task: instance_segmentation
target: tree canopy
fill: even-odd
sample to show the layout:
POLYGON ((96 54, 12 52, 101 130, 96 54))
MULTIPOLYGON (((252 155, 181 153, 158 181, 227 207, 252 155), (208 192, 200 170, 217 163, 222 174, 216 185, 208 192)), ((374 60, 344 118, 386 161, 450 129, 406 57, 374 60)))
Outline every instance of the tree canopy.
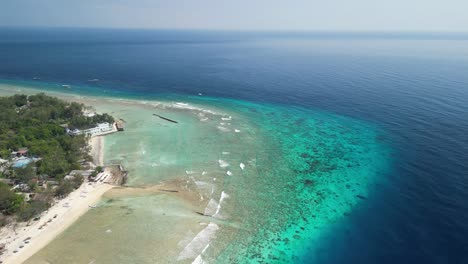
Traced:
POLYGON ((115 120, 109 114, 96 115, 89 117, 83 115, 84 105, 74 102, 70 103, 41 93, 29 96, 23 95, 16 95, 8 97, 0 97, 0 157, 6 159, 10 157, 12 151, 25 147, 29 148, 29 155, 39 157, 42 159, 37 165, 37 172, 40 174, 46 174, 52 177, 63 177, 66 172, 75 169, 79 169, 79 161, 88 157, 88 151, 85 136, 70 136, 65 132, 64 125, 72 129, 75 128, 83 129, 95 126, 97 123, 106 122, 112 122, 115 120))
POLYGON ((63 197, 81 185, 84 179, 81 175, 76 175, 73 180, 67 180, 63 177, 72 170, 80 170, 82 161, 90 159, 86 135, 72 136, 66 133, 65 128, 75 129, 73 128, 83 129, 94 127, 97 123, 107 122, 111 123, 115 121, 109 114, 98 114, 90 117, 83 114, 84 105, 74 102, 68 102, 41 93, 34 95, 15 95, 7 97, 0 97, 0 159, 10 159, 13 152, 27 147, 27 154, 23 151, 18 155, 27 155, 31 161, 28 165, 5 170, 0 177, 12 179, 15 184, 20 183, 20 187, 36 192, 36 197, 26 202, 27 194, 17 193, 6 183, 0 182, 0 224, 4 224, 5 216, 15 215, 18 220, 25 221, 35 217, 50 206, 52 197, 63 197), (38 187, 38 181, 43 179, 54 179, 59 185, 52 187, 38 187))

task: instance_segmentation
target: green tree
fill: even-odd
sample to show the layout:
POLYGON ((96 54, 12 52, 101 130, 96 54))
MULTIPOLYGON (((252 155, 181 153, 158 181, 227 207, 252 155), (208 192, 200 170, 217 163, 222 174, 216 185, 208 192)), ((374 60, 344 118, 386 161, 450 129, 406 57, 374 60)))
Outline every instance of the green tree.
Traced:
POLYGON ((13 99, 15 105, 18 107, 22 106, 27 104, 27 97, 26 95, 22 95, 16 94, 17 95, 13 95, 12 99, 13 99))
POLYGON ((84 181, 84 176, 83 178, 82 174, 76 174, 73 179, 72 181, 73 185, 74 188, 76 189, 80 187, 84 181))
POLYGON ((13 177, 19 180, 24 183, 26 183, 33 179, 35 176, 36 178, 36 171, 33 163, 31 163, 26 166, 22 168, 14 168, 13 171, 13 177))
POLYGON ((24 202, 24 196, 20 194, 18 194, 11 190, 9 186, 5 184, 0 182, 0 209, 3 213, 7 214, 11 214, 14 213, 19 210, 22 205, 24 202))
POLYGON ((17 216, 20 221, 27 221, 37 216, 50 207, 50 203, 48 201, 38 200, 34 200, 30 203, 26 203, 22 206, 18 212, 17 216))
POLYGON ((59 185, 55 190, 55 196, 62 198, 66 196, 71 192, 73 191, 74 187, 72 182, 68 180, 62 180, 59 185))
POLYGON ((97 166, 95 170, 97 173, 100 173, 104 171, 103 167, 101 166, 97 166))

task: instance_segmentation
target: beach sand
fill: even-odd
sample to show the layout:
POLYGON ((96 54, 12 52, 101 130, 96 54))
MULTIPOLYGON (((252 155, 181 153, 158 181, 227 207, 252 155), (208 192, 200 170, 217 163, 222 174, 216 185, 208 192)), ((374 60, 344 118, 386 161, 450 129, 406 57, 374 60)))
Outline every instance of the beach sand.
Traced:
POLYGON ((74 191, 65 198, 59 201, 54 205, 41 217, 39 221, 32 221, 30 227, 23 223, 18 223, 15 229, 12 225, 2 229, 0 236, 0 243, 6 243, 5 252, 0 259, 5 263, 22 263, 34 254, 44 247, 68 227, 72 224, 81 216, 90 209, 90 206, 98 202, 102 195, 114 186, 107 184, 92 183, 91 185, 84 183, 81 187, 74 191), (23 242, 30 236, 29 243, 23 242), (38 228, 46 223, 48 223, 41 229, 38 228), (17 253, 13 253, 16 249, 17 253), (48 222, 51 218, 51 222, 48 222))
MULTIPOLYGON (((105 183, 90 183, 85 181, 79 188, 71 193, 65 198, 60 200, 56 200, 54 205, 41 215, 40 220, 27 223, 12 223, 0 229, 0 244, 5 244, 5 250, 0 257, 0 261, 4 263, 22 263, 43 248, 90 209, 92 205, 96 204, 106 192, 116 186, 105 183)), ((104 136, 95 136, 90 139, 89 143, 91 147, 91 155, 95 164, 99 166, 104 165, 104 136)), ((8 88, 6 90, 0 89, 0 95, 11 95, 12 91, 8 88)), ((73 101, 73 98, 66 96, 59 96, 63 99, 73 101)), ((116 132, 115 129, 108 134, 116 132)), ((81 100, 82 104, 87 102, 81 100)), ((30 91, 25 93, 30 94, 30 91)))
POLYGON ((104 146, 104 140, 103 136, 96 136, 91 138, 90 137, 89 144, 91 147, 91 156, 93 159, 95 165, 99 166, 103 166, 104 164, 104 150, 103 152, 104 146))
MULTIPOLYGON (((204 109, 198 106, 175 102, 124 100, 110 98, 74 95, 47 91, 47 94, 59 97, 64 100, 79 102, 123 120, 129 125, 124 133, 117 133, 106 138, 106 145, 102 136, 90 138, 91 154, 97 166, 110 161, 123 164, 132 176, 129 185, 137 188, 116 188, 105 194, 99 207, 86 213, 91 202, 73 206, 84 206, 76 209, 79 214, 66 216, 67 224, 55 229, 52 236, 48 235, 33 247, 31 244, 40 239, 33 237, 30 243, 16 253, 9 263, 66 263, 70 261, 77 263, 86 263, 95 260, 101 263, 127 263, 123 259, 131 256, 132 260, 138 263, 171 262, 176 259, 182 263, 190 263, 201 256, 217 232, 223 228, 222 217, 227 213, 216 202, 221 199, 226 166, 219 167, 218 160, 225 147, 229 148, 231 159, 241 156, 237 153, 248 153, 242 149, 238 136, 242 135, 227 127, 236 125, 237 120, 226 120, 222 119, 226 114, 219 113, 217 108, 204 109), (152 116, 156 113, 176 119, 179 123, 175 126, 169 126, 168 122, 152 116), (113 236, 124 238, 129 245, 123 247, 107 240, 113 236), (212 213, 216 213, 216 217, 200 215, 204 213, 209 202, 216 205, 212 213), (118 253, 109 256, 101 251, 113 250, 118 247, 118 253), (66 229, 58 239, 51 241, 66 229), (206 149, 207 139, 209 142, 210 149, 206 149), (185 144, 191 142, 190 147, 185 144), (177 192, 165 191, 167 189, 177 192), (80 220, 75 222, 81 216, 80 220)), ((14 93, 35 94, 38 90, 0 84, 0 95, 10 95, 14 93)), ((33 235, 21 235, 16 245, 8 248, 14 251, 26 237, 33 235)), ((97 202, 105 190, 95 197, 97 202)))
MULTIPOLYGON (((378 128, 360 121, 319 112, 241 102, 201 100, 161 101, 124 99, 46 92, 51 95, 92 106, 99 112, 106 112, 126 123, 125 132, 108 135, 104 146, 95 139, 93 145, 104 147, 106 164, 113 163, 124 166, 129 175, 127 185, 133 188, 116 188, 106 193, 96 209, 90 210, 49 244, 26 261, 31 264, 46 263, 174 263, 242 263, 246 262, 289 263, 298 256, 310 252, 310 247, 329 234, 333 223, 349 213, 362 200, 356 196, 366 197, 379 171, 387 169, 388 149, 376 141, 378 128), (178 121, 176 124, 157 117, 162 116, 178 121), (318 171, 313 176, 309 171, 318 171)), ((0 94, 24 93, 33 94, 39 91, 18 86, 0 85, 0 94)))

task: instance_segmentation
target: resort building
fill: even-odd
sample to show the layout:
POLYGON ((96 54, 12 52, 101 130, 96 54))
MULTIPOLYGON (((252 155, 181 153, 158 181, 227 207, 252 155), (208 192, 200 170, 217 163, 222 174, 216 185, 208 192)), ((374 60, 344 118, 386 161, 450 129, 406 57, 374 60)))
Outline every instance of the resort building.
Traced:
POLYGON ((90 137, 94 136, 109 132, 113 130, 113 126, 107 122, 98 124, 97 125, 96 127, 84 130, 83 133, 92 136, 90 137))
POLYGON ((75 129, 71 130, 67 128, 66 131, 69 135, 75 136, 83 134, 82 133, 82 131, 78 129, 75 129))
POLYGON ((107 122, 103 123, 100 123, 95 127, 84 130, 74 129, 73 130, 67 129, 67 133, 74 136, 83 134, 91 136, 91 137, 99 135, 105 134, 114 130, 113 127, 113 125, 107 122))

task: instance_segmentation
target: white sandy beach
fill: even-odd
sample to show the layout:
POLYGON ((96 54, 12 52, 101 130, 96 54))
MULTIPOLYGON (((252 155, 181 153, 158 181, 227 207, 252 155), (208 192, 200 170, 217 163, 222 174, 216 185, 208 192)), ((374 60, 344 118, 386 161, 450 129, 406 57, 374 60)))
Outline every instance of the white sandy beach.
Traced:
POLYGON ((74 222, 87 211, 90 209, 90 205, 94 205, 106 191, 110 190, 113 186, 108 184, 100 183, 92 183, 90 186, 86 181, 81 187, 74 191, 65 198, 59 201, 54 205, 41 217, 39 221, 32 221, 30 226, 26 226, 26 223, 17 224, 16 228, 9 226, 1 230, 0 237, 0 243, 6 243, 5 252, 0 259, 5 263, 22 263, 45 246, 74 222), (38 228, 46 223, 46 225, 41 229, 38 228), (23 242, 29 238, 28 243, 23 242), (13 253, 16 249, 17 253, 13 253))
MULTIPOLYGON (((5 251, 0 257, 0 263, 10 263, 12 264, 21 263, 25 261, 49 243, 62 232, 76 221, 81 216, 89 210, 91 206, 98 202, 104 193, 113 188, 114 186, 109 184, 100 182, 92 183, 85 181, 78 189, 69 194, 66 198, 56 201, 54 205, 41 215, 40 221, 31 221, 29 226, 25 223, 10 224, 0 229, 0 244, 5 244, 5 251)), ((99 166, 103 165, 104 161, 104 135, 92 137, 89 142, 94 163, 99 166)), ((107 134, 116 132, 115 128, 107 134)))
MULTIPOLYGON (((157 255, 159 260, 172 261, 179 258, 184 264, 195 260, 200 261, 203 253, 222 227, 216 220, 206 231, 205 228, 211 223, 195 212, 204 212, 206 204, 212 199, 213 208, 209 213, 217 216, 214 217, 222 220, 227 213, 221 210, 221 203, 225 196, 222 186, 222 179, 218 180, 221 194, 212 196, 214 192, 219 192, 210 184, 216 180, 216 176, 209 176, 210 172, 232 175, 231 171, 225 172, 230 165, 227 156, 222 160, 213 155, 213 163, 199 169, 187 167, 183 175, 165 178, 147 177, 155 172, 161 175, 171 174, 175 171, 164 171, 167 167, 160 164, 170 164, 175 159, 169 154, 162 156, 154 152, 147 154, 147 146, 169 146, 171 141, 176 144, 183 142, 178 139, 174 142, 174 134, 158 133, 159 137, 148 136, 148 132, 168 125, 156 119, 147 126, 141 124, 148 120, 137 115, 146 115, 153 119, 154 108, 159 113, 169 113, 187 122, 181 122, 180 126, 193 122, 200 125, 198 131, 185 131, 183 139, 187 135, 191 138, 197 138, 199 131, 211 132, 211 128, 217 132, 216 123, 220 121, 234 122, 235 118, 216 109, 205 109, 200 106, 175 102, 143 101, 125 99, 84 97, 71 94, 53 93, 50 94, 66 100, 79 102, 96 108, 101 112, 106 112, 121 120, 128 120, 129 128, 123 138, 117 134, 108 140, 101 136, 91 138, 89 143, 92 148, 90 153, 96 165, 102 165, 104 161, 104 140, 109 149, 119 142, 119 151, 112 151, 106 159, 118 160, 122 157, 111 156, 115 153, 132 153, 131 157, 125 156, 125 161, 136 163, 147 162, 152 166, 145 166, 137 172, 147 176, 142 182, 151 187, 149 192, 143 192, 140 187, 136 191, 126 188, 121 191, 118 187, 106 195, 114 195, 121 192, 124 197, 136 197, 144 193, 149 197, 144 199, 160 205, 156 207, 157 216, 152 215, 153 222, 171 227, 169 232, 163 228, 154 228, 145 232, 152 234, 151 238, 134 240, 130 250, 137 253, 142 263, 154 263, 149 259, 157 255), (129 147, 126 141, 140 143, 139 135, 144 135, 146 144, 136 144, 139 148, 129 147), (215 120, 212 128, 206 124, 206 120, 215 120), (147 246, 151 244, 151 252, 147 251, 147 246), (196 183, 206 183, 209 188, 196 183), (123 141, 115 141, 121 137, 123 141), (162 242, 165 246, 157 246, 162 242), (188 175, 193 172, 197 175, 188 175), (159 199, 150 199, 157 196, 159 199), (166 142, 161 145, 160 141, 166 142)), ((49 211, 69 209, 67 214, 62 214, 66 221, 54 219, 42 231, 37 228, 57 213, 47 213, 32 230, 28 229, 15 236, 15 244, 9 246, 3 260, 7 263, 11 263, 51 261, 50 257, 55 258, 55 253, 45 257, 40 253, 28 259, 44 247, 56 244, 50 242, 71 225, 106 191, 96 187, 87 196, 96 196, 93 203, 90 197, 84 198, 77 194, 72 194, 74 201, 78 198, 88 200, 82 203, 70 202, 71 208, 64 208, 63 204, 53 207, 49 211), (29 245, 22 242, 28 237, 32 237, 29 245), (44 232, 36 235, 36 230, 44 232), (11 253, 16 249, 18 253, 11 253), (55 230, 49 233, 50 228, 55 230)), ((76 244, 72 254, 79 263, 88 263, 97 257, 104 263, 112 263, 112 257, 107 258, 104 254, 94 251, 86 246, 76 244), (93 258, 87 259, 92 254, 93 258)), ((37 93, 37 90, 24 88, 18 89, 0 85, 0 94, 24 93, 29 94, 37 93)), ((120 228, 121 222, 114 223, 110 221, 106 228, 119 235, 128 236, 126 228, 120 228)), ((139 206, 139 198, 130 205, 136 216, 145 216, 149 211, 139 206)), ((130 229, 139 232, 141 227, 125 222, 130 229)), ((99 244, 103 238, 93 236, 93 244, 99 244)), ((236 152, 234 148, 223 151, 224 155, 236 152)), ((67 233, 56 240, 62 242, 67 233)), ((112 207, 109 212, 120 210, 112 207)), ((232 133, 236 138, 240 135, 232 133)), ((187 129, 194 129, 192 125, 187 129)), ((63 260, 55 259, 54 262, 63 260)), ((224 131, 221 135, 227 135, 224 131)), ((151 213, 155 213, 152 208, 151 213)))
POLYGON ((93 159, 95 165, 99 166, 103 166, 104 164, 104 150, 103 152, 104 144, 104 140, 103 136, 97 136, 90 138, 89 143, 91 147, 91 153, 90 153, 93 159))

